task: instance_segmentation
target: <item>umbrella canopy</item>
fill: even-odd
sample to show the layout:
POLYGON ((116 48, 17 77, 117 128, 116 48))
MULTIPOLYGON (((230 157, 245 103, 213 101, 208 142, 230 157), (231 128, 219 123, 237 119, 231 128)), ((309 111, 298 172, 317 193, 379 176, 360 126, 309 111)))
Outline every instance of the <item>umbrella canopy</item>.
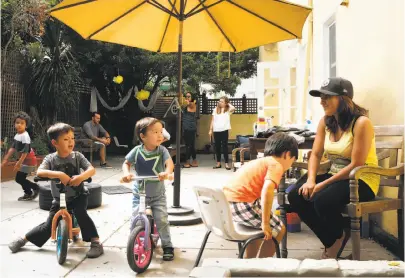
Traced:
POLYGON ((178 21, 183 21, 183 35, 182 46, 184 52, 197 52, 214 51, 237 52, 270 43, 302 37, 302 28, 311 9, 284 1, 277 0, 138 0, 66 0, 51 9, 51 15, 65 23, 80 34, 83 38, 114 43, 141 48, 157 52, 178 52, 178 35, 181 27, 178 21))

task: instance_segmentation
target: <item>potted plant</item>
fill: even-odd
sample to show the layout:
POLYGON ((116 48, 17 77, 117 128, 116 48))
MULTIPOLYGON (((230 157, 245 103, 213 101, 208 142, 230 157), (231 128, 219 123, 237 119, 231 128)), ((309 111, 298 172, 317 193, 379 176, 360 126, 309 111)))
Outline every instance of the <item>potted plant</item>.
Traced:
POLYGON ((49 150, 47 145, 47 141, 41 136, 38 136, 32 141, 31 148, 35 150, 34 151, 37 159, 37 166, 39 166, 42 162, 44 158, 48 153, 49 155, 49 150))
MULTIPOLYGON (((8 162, 1 169, 1 182, 11 180, 15 178, 16 171, 15 173, 14 168, 14 167, 18 160, 16 153, 14 153, 8 160, 8 162)), ((5 140, 1 140, 1 158, 2 160, 7 153, 10 146, 8 138, 7 137, 3 139, 5 140)))

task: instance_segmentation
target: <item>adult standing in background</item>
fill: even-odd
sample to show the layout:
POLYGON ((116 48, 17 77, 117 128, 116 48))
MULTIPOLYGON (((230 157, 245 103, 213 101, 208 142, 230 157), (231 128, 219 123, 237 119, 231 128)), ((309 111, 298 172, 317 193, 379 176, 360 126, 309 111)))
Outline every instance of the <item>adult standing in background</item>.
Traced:
POLYGON ((182 122, 185 145, 186 145, 186 163, 184 164, 184 168, 198 167, 198 164, 196 158, 195 142, 196 136, 197 127, 196 118, 196 110, 197 108, 196 101, 190 92, 186 92, 186 100, 187 106, 183 109, 182 122), (190 157, 192 158, 192 162, 190 164, 190 157))
POLYGON ((235 111, 235 107, 230 104, 228 97, 224 96, 219 99, 216 109, 213 110, 209 133, 210 138, 214 134, 215 147, 216 151, 216 159, 217 161, 216 166, 212 167, 215 169, 221 168, 221 148, 224 158, 225 164, 225 168, 228 170, 232 169, 229 167, 228 146, 229 131, 231 128, 230 119, 230 115, 235 111))

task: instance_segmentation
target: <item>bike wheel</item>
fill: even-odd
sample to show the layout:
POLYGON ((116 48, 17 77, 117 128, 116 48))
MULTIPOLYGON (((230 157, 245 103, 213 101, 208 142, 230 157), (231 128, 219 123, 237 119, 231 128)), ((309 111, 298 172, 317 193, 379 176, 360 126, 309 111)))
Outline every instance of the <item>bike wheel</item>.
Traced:
POLYGON ((61 266, 66 260, 67 255, 68 239, 68 227, 66 221, 63 219, 61 219, 58 224, 57 229, 56 245, 57 257, 58 262, 61 266))
POLYGON ((145 236, 145 230, 143 226, 136 226, 132 231, 129 238, 127 245, 127 260, 130 267, 133 271, 137 273, 141 273, 145 271, 149 266, 151 262, 153 253, 152 242, 150 236, 148 239, 149 250, 144 250, 145 236))

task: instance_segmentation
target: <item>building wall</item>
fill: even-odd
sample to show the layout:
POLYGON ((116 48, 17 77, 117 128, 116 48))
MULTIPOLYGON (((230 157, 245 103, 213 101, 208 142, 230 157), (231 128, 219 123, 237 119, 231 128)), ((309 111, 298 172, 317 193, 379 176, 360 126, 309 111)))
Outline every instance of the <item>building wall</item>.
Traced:
MULTIPOLYGON (((354 101, 370 110, 370 117, 375 125, 404 124, 404 83, 403 79, 404 73, 404 37, 405 32, 403 23, 404 13, 404 0, 392 0, 385 2, 374 0, 351 0, 348 7, 340 6, 341 1, 333 0, 314 0, 314 28, 313 87, 318 88, 326 77, 324 67, 326 63, 324 55, 324 22, 336 12, 337 50, 337 75, 352 81, 355 92, 354 101)), ((314 99, 313 104, 314 119, 321 119, 323 112, 319 104, 319 99, 314 99)))
MULTIPOLYGON (((404 124, 404 39, 405 35, 404 24, 404 0, 398 0, 381 1, 375 0, 350 0, 348 7, 340 6, 341 0, 314 0, 313 69, 313 87, 318 89, 326 77, 325 72, 326 58, 324 54, 325 47, 324 24, 334 13, 336 18, 337 58, 337 75, 350 80, 353 84, 355 93, 354 101, 369 110, 369 115, 374 125, 385 125, 404 124)), ((387 231, 397 237, 396 212, 387 212, 376 218, 379 224, 387 231)), ((323 115, 319 98, 313 98, 312 103, 312 117, 318 122, 323 115)), ((396 189, 387 189, 380 193, 385 196, 396 196, 396 189)))

